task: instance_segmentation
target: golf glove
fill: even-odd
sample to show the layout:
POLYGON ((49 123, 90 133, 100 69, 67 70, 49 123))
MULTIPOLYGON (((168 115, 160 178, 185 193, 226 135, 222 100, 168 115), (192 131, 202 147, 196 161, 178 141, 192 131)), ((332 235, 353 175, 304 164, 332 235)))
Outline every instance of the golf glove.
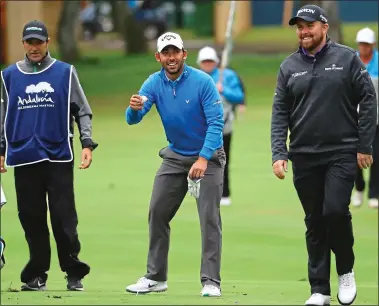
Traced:
POLYGON ((187 176, 188 186, 188 190, 189 194, 197 199, 199 197, 200 193, 200 183, 201 179, 202 178, 193 180, 188 177, 187 176))

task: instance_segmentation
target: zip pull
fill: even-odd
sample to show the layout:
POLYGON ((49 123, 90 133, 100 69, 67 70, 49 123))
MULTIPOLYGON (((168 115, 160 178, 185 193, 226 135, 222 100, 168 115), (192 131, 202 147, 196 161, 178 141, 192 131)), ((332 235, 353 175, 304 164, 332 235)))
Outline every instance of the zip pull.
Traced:
POLYGON ((175 87, 173 87, 173 93, 176 98, 176 94, 175 87))

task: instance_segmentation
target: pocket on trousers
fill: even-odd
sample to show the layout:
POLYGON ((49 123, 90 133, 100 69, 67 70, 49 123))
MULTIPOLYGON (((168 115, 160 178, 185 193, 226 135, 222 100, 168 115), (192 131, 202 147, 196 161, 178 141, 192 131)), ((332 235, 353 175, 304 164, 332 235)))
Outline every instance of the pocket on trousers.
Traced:
POLYGON ((167 146, 163 148, 159 151, 158 155, 163 159, 164 159, 167 147, 167 146))

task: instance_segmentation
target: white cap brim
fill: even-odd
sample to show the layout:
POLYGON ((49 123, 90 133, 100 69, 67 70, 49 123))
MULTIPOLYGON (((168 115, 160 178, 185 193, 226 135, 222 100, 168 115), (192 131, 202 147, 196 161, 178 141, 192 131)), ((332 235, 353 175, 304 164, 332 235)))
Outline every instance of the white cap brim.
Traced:
POLYGON ((375 40, 371 39, 359 39, 358 38, 357 43, 361 43, 374 44, 375 42, 375 40))
POLYGON ((212 61, 218 64, 219 62, 219 58, 214 56, 203 56, 205 57, 200 56, 197 60, 198 65, 199 64, 204 61, 212 61))

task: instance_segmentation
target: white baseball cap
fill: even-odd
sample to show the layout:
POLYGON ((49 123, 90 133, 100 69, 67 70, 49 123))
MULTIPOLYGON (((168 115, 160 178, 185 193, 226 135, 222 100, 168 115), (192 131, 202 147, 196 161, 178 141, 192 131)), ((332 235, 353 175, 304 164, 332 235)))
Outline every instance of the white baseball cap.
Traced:
POLYGON ((180 49, 183 49, 184 47, 183 42, 179 34, 171 32, 166 32, 159 37, 157 41, 157 48, 158 52, 160 52, 166 47, 171 45, 176 47, 180 49))
POLYGON ((356 41, 358 43, 363 43, 374 44, 376 41, 375 32, 369 28, 367 27, 365 28, 364 28, 357 32, 356 41))
POLYGON ((216 51, 214 48, 207 46, 201 49, 198 54, 197 62, 198 66, 202 61, 209 60, 213 61, 218 64, 220 60, 219 59, 216 51))

